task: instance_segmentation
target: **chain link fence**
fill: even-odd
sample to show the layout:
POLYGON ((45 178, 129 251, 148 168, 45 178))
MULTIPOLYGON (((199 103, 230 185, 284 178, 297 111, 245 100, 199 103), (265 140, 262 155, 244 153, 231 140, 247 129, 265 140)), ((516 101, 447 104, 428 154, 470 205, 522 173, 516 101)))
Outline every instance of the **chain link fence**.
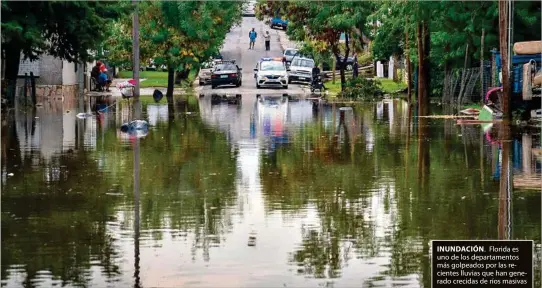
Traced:
POLYGON ((474 103, 478 103, 482 101, 485 94, 492 85, 492 69, 491 61, 485 61, 483 68, 483 76, 481 72, 481 67, 476 67, 464 69, 456 69, 446 72, 444 76, 444 84, 442 102, 447 104, 451 104, 457 107, 474 103))

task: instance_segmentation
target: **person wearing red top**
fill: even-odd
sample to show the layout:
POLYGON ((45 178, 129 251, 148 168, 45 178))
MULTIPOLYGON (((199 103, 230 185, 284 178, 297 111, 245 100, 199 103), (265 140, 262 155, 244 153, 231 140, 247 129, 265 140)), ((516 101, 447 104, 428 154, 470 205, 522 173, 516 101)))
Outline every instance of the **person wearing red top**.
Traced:
POLYGON ((106 87, 106 91, 109 92, 109 88, 112 82, 108 77, 106 73, 107 71, 106 67, 101 61, 97 61, 95 66, 92 69, 91 73, 91 77, 95 78, 101 85, 106 87))

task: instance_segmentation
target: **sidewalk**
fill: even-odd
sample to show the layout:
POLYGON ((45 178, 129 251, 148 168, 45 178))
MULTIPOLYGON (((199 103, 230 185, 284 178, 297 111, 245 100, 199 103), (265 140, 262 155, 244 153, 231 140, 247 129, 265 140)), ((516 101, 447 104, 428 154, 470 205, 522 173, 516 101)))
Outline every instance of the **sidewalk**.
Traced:
MULTIPOLYGON (((161 91, 165 96, 167 89, 167 87, 140 87, 140 96, 149 96, 153 95, 155 89, 161 91)), ((117 79, 113 79, 113 81, 110 89, 111 91, 112 96, 118 97, 122 96, 119 89, 116 86, 117 83, 121 83, 130 79, 126 79, 118 78, 117 79)), ((186 93, 185 89, 181 88, 174 88, 173 94, 177 94, 186 93)), ((140 79, 140 83, 146 80, 147 79, 140 79)))
POLYGON ((285 31, 277 29, 273 31, 276 31, 278 39, 280 46, 283 51, 287 48, 298 48, 298 46, 300 46, 298 42, 289 40, 287 36, 285 31))

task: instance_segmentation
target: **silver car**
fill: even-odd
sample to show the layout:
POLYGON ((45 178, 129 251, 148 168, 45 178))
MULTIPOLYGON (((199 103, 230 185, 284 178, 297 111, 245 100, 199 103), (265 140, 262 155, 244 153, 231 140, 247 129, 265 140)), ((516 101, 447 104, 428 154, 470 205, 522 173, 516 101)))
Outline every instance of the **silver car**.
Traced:
POLYGON ((284 60, 288 66, 290 64, 294 57, 295 56, 298 54, 298 50, 293 48, 286 48, 284 51, 283 56, 284 60))
POLYGON ((214 61, 209 61, 211 62, 205 62, 201 64, 200 70, 198 75, 199 81, 199 85, 205 85, 211 83, 211 79, 212 71, 215 65, 214 61))
POLYGON ((288 68, 288 71, 290 83, 295 82, 312 83, 312 70, 315 65, 314 59, 305 58, 301 57, 295 57, 288 68))

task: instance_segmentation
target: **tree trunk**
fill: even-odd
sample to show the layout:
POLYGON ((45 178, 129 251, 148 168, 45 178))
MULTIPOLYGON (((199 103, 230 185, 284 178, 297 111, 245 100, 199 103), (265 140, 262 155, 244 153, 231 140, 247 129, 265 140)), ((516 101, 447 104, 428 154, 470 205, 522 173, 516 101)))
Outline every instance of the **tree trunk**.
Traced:
MULTIPOLYGON (((409 35, 408 28, 406 28, 405 31, 405 48, 406 46, 405 53, 406 59, 407 87, 407 100, 409 105, 411 105, 412 85, 412 70, 410 58, 410 48, 409 35)), ((404 27, 408 27, 408 20, 407 18, 407 23, 404 27)))
POLYGON ((166 94, 168 105, 172 106, 173 104, 173 98, 174 84, 175 71, 173 67, 172 66, 168 66, 168 81, 166 94))
POLYGON ((5 78, 7 86, 7 107, 14 107, 16 90, 16 86, 19 67, 21 54, 21 49, 14 45, 6 44, 8 45, 4 45, 6 59, 5 60, 5 78))
POLYGON ((341 84, 341 92, 345 92, 344 91, 346 87, 346 78, 345 71, 346 65, 350 50, 349 43, 349 37, 348 33, 345 33, 345 48, 346 48, 344 57, 341 62, 340 68, 341 84))
POLYGON ((425 47, 426 49, 425 40, 426 24, 422 22, 418 22, 417 27, 418 56, 418 112, 421 117, 427 115, 428 109, 427 105, 428 99, 428 82, 427 67, 426 54, 425 47))
POLYGON ((508 26, 509 26, 508 19, 509 10, 508 7, 509 4, 508 1, 499 1, 498 5, 499 9, 499 44, 501 57, 502 69, 502 77, 503 91, 502 100, 503 118, 510 121, 511 111, 509 102, 511 93, 510 86, 510 76, 508 56, 509 51, 508 26))
POLYGON ((481 95, 481 102, 483 103, 485 91, 484 88, 484 43, 485 29, 482 29, 481 42, 481 48, 480 67, 480 73, 481 95))

